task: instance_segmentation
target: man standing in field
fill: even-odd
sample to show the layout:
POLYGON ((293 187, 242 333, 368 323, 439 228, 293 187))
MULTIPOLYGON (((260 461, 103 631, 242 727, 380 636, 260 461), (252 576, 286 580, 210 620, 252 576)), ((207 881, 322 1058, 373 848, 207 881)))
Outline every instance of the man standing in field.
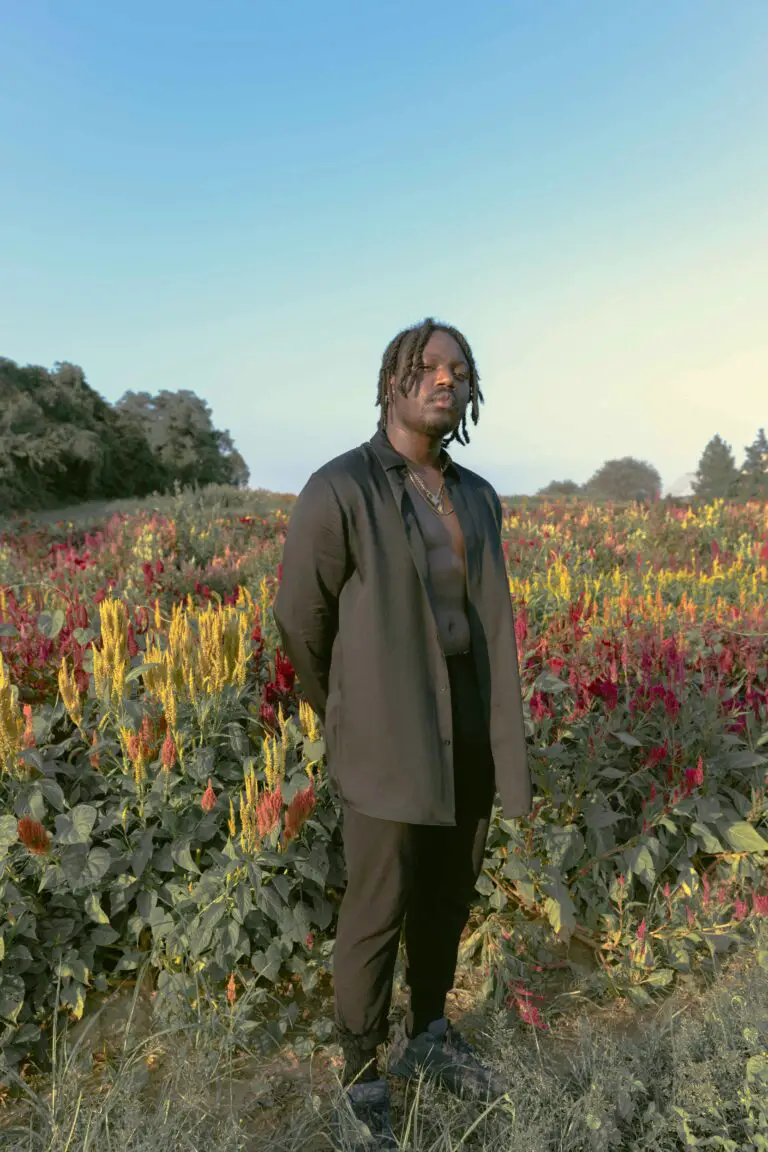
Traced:
POLYGON ((298 497, 287 534, 274 618, 307 700, 324 723, 329 772, 341 800, 348 883, 340 910, 334 956, 336 1023, 345 1061, 344 1079, 352 1111, 383 1148, 393 1147, 387 1084, 377 1065, 377 1047, 386 1041, 395 962, 404 926, 410 1005, 399 1049, 388 1067, 391 1074, 410 1077, 426 1073, 456 1092, 493 1093, 504 1090, 444 1016, 446 997, 453 984, 459 945, 482 862, 494 795, 498 789, 508 819, 527 814, 531 800, 513 618, 501 539, 502 508, 490 483, 451 460, 445 445, 468 443, 466 409, 476 424, 482 399, 474 358, 466 340, 455 328, 428 320, 398 333, 384 352, 378 383, 379 426, 374 438, 317 469, 298 497))

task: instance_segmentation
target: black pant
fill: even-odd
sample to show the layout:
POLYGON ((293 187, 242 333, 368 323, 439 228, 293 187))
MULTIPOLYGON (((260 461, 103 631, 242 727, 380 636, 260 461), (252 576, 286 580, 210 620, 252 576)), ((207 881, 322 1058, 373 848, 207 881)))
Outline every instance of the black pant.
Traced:
POLYGON ((347 871, 347 886, 340 910, 334 954, 336 1021, 349 1073, 356 1075, 387 1037, 394 971, 401 931, 404 924, 410 1004, 407 1028, 414 1035, 444 1014, 446 996, 453 985, 459 944, 482 863, 495 787, 492 756, 471 654, 447 657, 452 699, 456 826, 413 825, 376 819, 343 807, 343 834, 347 871))

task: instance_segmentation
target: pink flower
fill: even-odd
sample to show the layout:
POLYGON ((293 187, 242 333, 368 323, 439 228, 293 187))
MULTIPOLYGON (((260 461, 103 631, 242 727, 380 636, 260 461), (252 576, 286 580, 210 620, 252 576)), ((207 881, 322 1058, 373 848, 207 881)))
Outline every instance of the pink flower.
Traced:
POLYGON ((754 914, 758 916, 768 916, 768 893, 762 894, 754 893, 752 900, 753 903, 752 908, 754 914))
POLYGON ((746 901, 737 898, 734 902, 734 917, 738 922, 744 919, 748 913, 748 905, 746 901))
POLYGON ((645 918, 644 917, 637 929, 636 934, 637 939, 641 942, 645 940, 647 932, 647 927, 645 918))
POLYGON ((532 719, 537 721, 542 719, 543 717, 551 715, 551 712, 542 693, 536 690, 531 696, 530 705, 530 711, 532 719))

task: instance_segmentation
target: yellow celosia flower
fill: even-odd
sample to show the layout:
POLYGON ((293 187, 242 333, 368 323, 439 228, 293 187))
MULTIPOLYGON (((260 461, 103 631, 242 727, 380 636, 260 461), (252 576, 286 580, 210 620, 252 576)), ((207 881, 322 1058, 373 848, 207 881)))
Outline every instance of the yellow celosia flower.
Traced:
POLYGON ((128 619, 126 606, 122 601, 107 597, 100 605, 101 637, 101 650, 94 650, 93 655, 94 678, 97 694, 103 699, 110 696, 115 703, 122 699, 129 662, 127 647, 127 631, 128 619))
POLYGON ((0 652, 0 768, 3 772, 12 773, 16 770, 25 725, 22 712, 18 704, 18 689, 11 682, 0 652))
POLYGON ((316 742, 319 738, 320 734, 316 715, 310 706, 306 701, 301 700, 299 706, 299 716, 301 728, 304 734, 309 742, 316 742))
POLYGON ((58 686, 61 697, 67 712, 75 725, 80 729, 83 719, 81 703, 74 667, 69 666, 66 657, 63 657, 58 672, 58 686))

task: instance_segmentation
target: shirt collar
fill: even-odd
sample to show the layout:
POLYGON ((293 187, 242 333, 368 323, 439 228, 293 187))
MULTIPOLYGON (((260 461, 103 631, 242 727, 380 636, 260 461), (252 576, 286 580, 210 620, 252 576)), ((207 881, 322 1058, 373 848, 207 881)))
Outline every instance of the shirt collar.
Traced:
MULTIPOLYGON (((384 430, 378 429, 369 442, 385 470, 402 467, 407 467, 408 462, 391 444, 384 430)), ((440 457, 441 461, 447 461, 444 474, 460 480, 459 469, 446 450, 442 448, 440 457)))

